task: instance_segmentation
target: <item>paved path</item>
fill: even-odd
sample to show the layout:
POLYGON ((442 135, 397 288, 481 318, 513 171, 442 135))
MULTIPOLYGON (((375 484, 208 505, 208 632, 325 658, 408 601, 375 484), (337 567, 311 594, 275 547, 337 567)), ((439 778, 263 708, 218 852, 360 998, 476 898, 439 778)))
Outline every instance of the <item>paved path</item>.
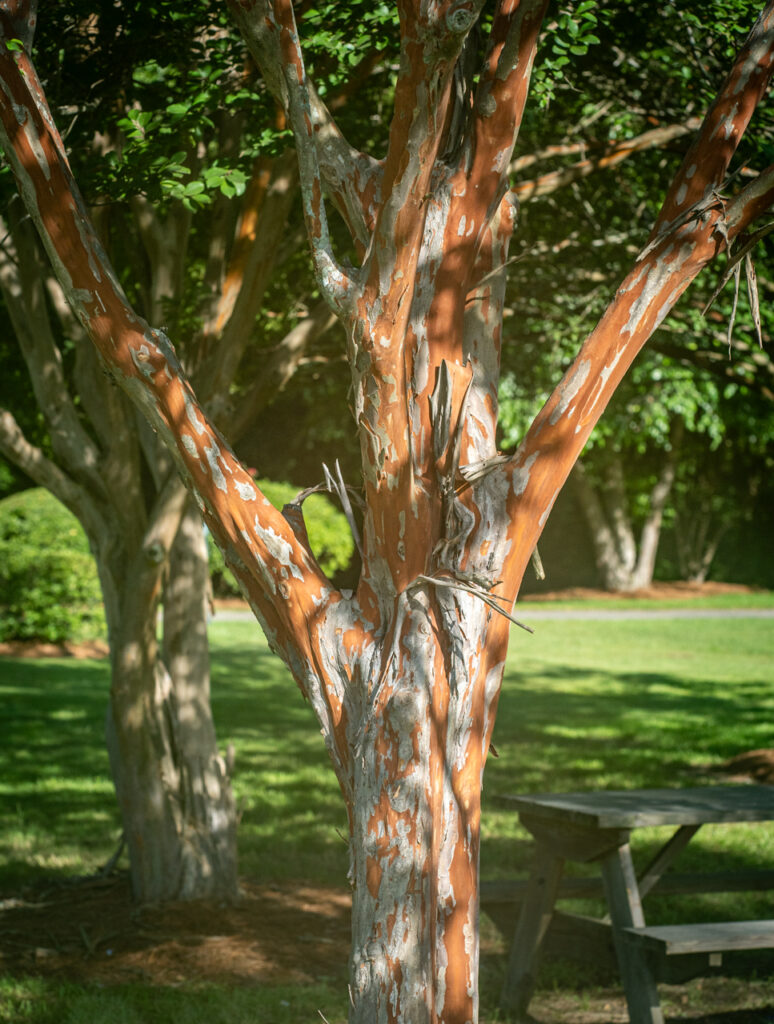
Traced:
MULTIPOLYGON (((554 609, 530 603, 517 604, 514 610, 515 617, 525 622, 558 620, 556 621, 623 621, 646 620, 774 618, 774 608, 727 609, 713 608, 681 608, 669 609, 625 608, 554 609)), ((217 611, 215 617, 216 621, 248 621, 254 618, 249 610, 223 609, 217 611)))

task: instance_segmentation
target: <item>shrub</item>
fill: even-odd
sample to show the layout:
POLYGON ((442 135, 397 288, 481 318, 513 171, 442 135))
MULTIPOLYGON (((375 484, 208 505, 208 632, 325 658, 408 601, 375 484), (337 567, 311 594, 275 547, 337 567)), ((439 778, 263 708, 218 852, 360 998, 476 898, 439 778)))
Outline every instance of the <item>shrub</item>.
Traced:
MULTIPOLYGON (((346 568, 351 561, 354 551, 354 542, 346 518, 324 494, 314 494, 304 502, 304 516, 311 547, 323 571, 330 576, 346 568)), ((221 553, 208 534, 208 544, 210 556, 210 569, 214 594, 219 597, 237 596, 241 594, 235 579, 226 566, 221 553)), ((291 484, 260 479, 257 483, 263 493, 276 508, 281 509, 284 505, 293 501, 300 489, 291 484)))
POLYGON ((31 639, 53 642, 81 639, 105 634, 105 623, 98 577, 85 534, 76 518, 44 488, 33 488, 0 501, 0 640, 31 639))

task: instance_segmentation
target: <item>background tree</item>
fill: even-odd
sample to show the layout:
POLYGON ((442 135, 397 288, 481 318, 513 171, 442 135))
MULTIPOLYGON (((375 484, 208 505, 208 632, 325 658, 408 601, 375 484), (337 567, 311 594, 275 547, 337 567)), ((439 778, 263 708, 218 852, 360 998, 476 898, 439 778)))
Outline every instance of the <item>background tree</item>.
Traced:
MULTIPOLYGON (((116 4, 70 2, 59 5, 38 36, 37 54, 53 103, 69 121, 69 159, 86 186, 103 243, 142 313, 175 331, 183 357, 221 423, 231 418, 236 436, 249 432, 252 420, 296 371, 310 340, 333 322, 310 279, 278 316, 259 324, 256 317, 271 289, 286 289, 298 230, 288 218, 297 186, 294 154, 284 155, 273 101, 257 91, 240 42, 224 30, 224 15, 205 5, 155 4, 152 18, 116 4), (262 366, 260 385, 232 393, 232 383, 245 350, 266 323, 252 360, 262 366), (263 105, 264 117, 248 123, 243 109, 246 103, 263 105)), ((218 753, 210 708, 206 624, 207 555, 198 508, 187 498, 167 455, 128 401, 106 378, 38 248, 34 230, 16 200, 1 223, 0 290, 29 375, 39 416, 30 415, 29 384, 18 390, 19 366, 12 360, 0 426, 0 451, 70 508, 83 524, 98 564, 108 624, 112 678, 107 734, 135 894, 140 901, 236 895, 236 814, 225 759, 218 753), (163 641, 158 644, 156 618, 163 593, 163 641)))
POLYGON ((75 185, 27 51, 6 44, 29 34, 5 22, 0 59, 2 141, 22 194, 80 322, 115 375, 172 451, 273 647, 285 660, 317 715, 349 811, 353 889, 351 1020, 472 1021, 477 1017, 477 887, 481 777, 493 725, 510 625, 508 613, 553 501, 634 357, 698 273, 738 238, 774 201, 773 166, 725 198, 718 195, 746 126, 768 82, 774 51, 774 4, 767 5, 678 169, 645 247, 511 458, 496 449, 497 395, 505 262, 516 209, 506 176, 523 113, 544 3, 504 1, 495 8, 477 80, 467 75, 466 41, 481 12, 479 4, 400 5, 401 57, 386 157, 380 162, 349 148, 307 80, 290 3, 243 2, 232 10, 269 85, 285 98, 297 148, 304 212, 319 288, 345 325, 364 481, 363 567, 356 593, 338 591, 319 569, 295 517, 295 529, 262 495, 199 404, 165 331, 138 318, 108 266, 75 185), (322 195, 323 176, 351 232, 358 265, 341 263, 334 255, 322 195))

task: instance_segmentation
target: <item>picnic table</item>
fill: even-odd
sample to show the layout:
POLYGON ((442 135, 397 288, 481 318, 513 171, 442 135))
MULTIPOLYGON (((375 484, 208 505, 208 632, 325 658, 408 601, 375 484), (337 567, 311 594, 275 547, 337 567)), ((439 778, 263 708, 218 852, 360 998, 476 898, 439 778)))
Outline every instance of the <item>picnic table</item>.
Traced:
MULTIPOLYGON (((526 888, 501 999, 503 1007, 526 1020, 542 947, 559 893, 565 861, 599 864, 612 936, 632 1024, 664 1024, 656 986, 655 970, 658 959, 687 954, 705 954, 710 964, 718 965, 724 952, 746 949, 774 949, 774 920, 646 926, 641 899, 659 886, 667 869, 704 824, 774 821, 774 786, 739 785, 676 789, 657 789, 511 796, 504 799, 518 811, 520 820, 536 841, 533 869, 526 888), (675 832, 638 877, 634 869, 629 840, 634 828, 676 825, 675 832)), ((692 892, 774 888, 774 871, 744 875, 694 876, 692 892)))

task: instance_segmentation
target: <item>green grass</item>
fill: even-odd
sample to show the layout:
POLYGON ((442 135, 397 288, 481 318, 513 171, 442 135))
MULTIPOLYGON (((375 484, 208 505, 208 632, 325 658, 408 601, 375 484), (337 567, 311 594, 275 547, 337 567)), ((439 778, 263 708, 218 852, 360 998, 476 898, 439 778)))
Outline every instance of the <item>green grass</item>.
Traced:
POLYGON ((305 986, 300 995, 298 986, 283 986, 238 988, 230 986, 189 984, 184 987, 169 987, 142 985, 120 985, 107 989, 94 985, 79 985, 32 978, 19 979, 0 979, 0 1024, 171 1024, 266 1024, 298 1024, 299 1020, 320 1021, 319 1010, 333 1024, 343 1024, 341 993, 321 984, 305 986))
POLYGON ((526 604, 533 608, 544 608, 548 610, 605 609, 613 610, 622 609, 730 609, 774 609, 774 591, 764 590, 752 590, 746 592, 692 596, 676 593, 674 597, 660 599, 625 596, 590 598, 581 600, 575 599, 538 600, 535 595, 527 595, 519 599, 519 604, 526 604))
MULTIPOLYGON (((771 684, 774 630, 766 619, 615 622, 538 622, 535 636, 514 632, 494 739, 499 755, 486 768, 481 875, 486 878, 523 876, 529 863, 529 839, 497 798, 511 792, 694 784, 691 768, 754 747, 774 744, 774 689, 771 684)), ((0 672, 0 890, 7 894, 26 881, 93 871, 110 855, 120 830, 102 737, 108 679, 106 662, 64 660, 1 659, 0 672)), ((216 623, 212 627, 214 709, 221 745, 232 742, 236 750, 235 790, 241 807, 240 859, 242 874, 266 880, 306 879, 323 884, 343 884, 347 867, 346 815, 311 711, 252 623, 216 623)), ((141 984, 105 989, 26 978, 0 983, 0 1023, 39 1024, 151 1024, 169 1020, 205 1024, 319 1019, 317 1008, 333 1023, 346 1017, 342 993, 325 985, 242 989, 191 985, 165 990, 141 984)), ((763 867, 774 862, 774 824, 703 828, 680 860, 686 870, 713 870, 721 853, 724 867, 763 867)), ((771 916, 770 896, 756 893, 651 901, 650 920, 771 916)), ((636 861, 647 860, 665 833, 639 829, 634 835, 636 861)), ((496 973, 483 972, 484 1003, 490 1005, 496 993, 496 973)))

